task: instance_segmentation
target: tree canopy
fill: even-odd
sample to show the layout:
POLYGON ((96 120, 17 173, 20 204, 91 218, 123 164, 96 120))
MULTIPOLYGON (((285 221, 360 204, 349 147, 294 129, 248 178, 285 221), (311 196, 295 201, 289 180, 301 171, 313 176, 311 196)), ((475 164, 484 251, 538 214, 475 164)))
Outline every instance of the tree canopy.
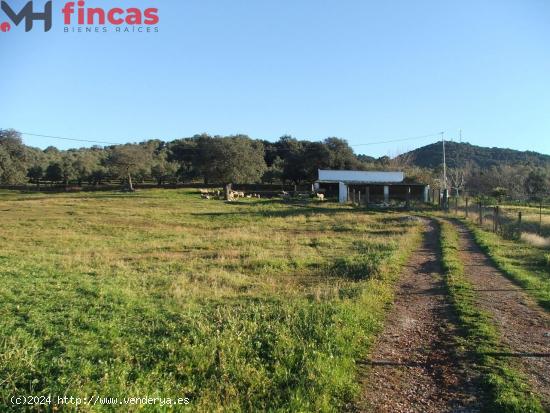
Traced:
POLYGON ((0 130, 0 182, 7 184, 15 184, 24 181, 27 175, 27 154, 21 138, 20 134, 14 130, 0 130))
MULTIPOLYGON (((423 182, 439 189, 442 181, 441 144, 432 144, 393 158, 386 156, 377 159, 367 155, 357 155, 345 140, 333 136, 320 141, 299 140, 286 134, 274 142, 254 139, 245 135, 217 136, 202 134, 166 142, 156 139, 131 144, 63 150, 50 146, 44 150, 24 145, 20 134, 14 130, 0 129, 0 184, 9 185, 31 182, 40 185, 41 181, 51 184, 78 185, 85 183, 97 185, 118 180, 131 190, 134 182, 153 181, 160 185, 170 182, 201 182, 213 184, 245 183, 296 184, 310 183, 316 180, 318 169, 399 170, 405 171, 407 182, 423 182)), ((448 143, 448 181, 455 194, 485 194, 498 193, 513 199, 537 199, 548 195, 550 168, 550 156, 495 148, 480 148, 468 144, 448 143)))

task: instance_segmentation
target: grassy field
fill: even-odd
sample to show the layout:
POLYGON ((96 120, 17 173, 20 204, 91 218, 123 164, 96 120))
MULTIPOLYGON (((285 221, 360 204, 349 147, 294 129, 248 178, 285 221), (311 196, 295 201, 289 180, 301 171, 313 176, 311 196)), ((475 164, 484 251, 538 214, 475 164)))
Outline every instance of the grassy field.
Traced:
POLYGON ((536 247, 523 242, 505 239, 498 235, 481 228, 471 221, 465 221, 475 237, 476 241, 492 260, 498 268, 502 271, 513 281, 525 289, 527 293, 534 297, 538 302, 541 307, 550 310, 550 253, 548 250, 536 247))
MULTIPOLYGON (((419 237, 417 225, 397 213, 368 213, 318 202, 293 205, 271 200, 248 200, 234 204, 199 199, 198 194, 183 190, 146 190, 131 195, 113 192, 47 195, 33 195, 5 192, 0 194, 0 411, 22 411, 9 402, 13 395, 133 397, 189 398, 190 405, 177 407, 177 411, 336 411, 353 399, 356 390, 355 360, 364 354, 382 324, 385 311, 392 299, 392 283, 419 237)), ((78 411, 118 411, 113 405, 82 406, 78 411)), ((174 411, 156 404, 146 411, 174 411)), ((139 410, 126 405, 125 411, 139 410)))
POLYGON ((524 231, 527 231, 533 233, 540 233, 541 236, 546 237, 550 237, 550 209, 546 204, 541 210, 536 206, 520 206, 506 205, 502 207, 510 214, 514 215, 515 219, 518 212, 522 211, 522 222, 524 231))
POLYGON ((493 412, 543 412, 544 410, 540 402, 530 389, 522 375, 509 364, 508 360, 492 356, 491 353, 497 351, 506 351, 502 344, 498 333, 489 315, 477 307, 476 302, 477 298, 474 285, 468 280, 464 273, 464 266, 459 256, 459 243, 457 230, 449 223, 440 219, 441 231, 441 237, 442 261, 445 273, 445 283, 454 308, 459 318, 464 333, 459 342, 464 350, 475 357, 477 367, 481 372, 483 382, 490 394, 487 410, 493 412))
MULTIPOLYGON (((508 238, 517 238, 517 233, 519 229, 518 220, 518 213, 522 212, 521 225, 521 232, 529 236, 539 237, 542 242, 534 243, 527 239, 523 241, 533 244, 543 244, 545 248, 550 249, 550 207, 544 204, 542 210, 535 206, 500 204, 499 221, 500 226, 499 230, 504 232, 508 238)), ((493 208, 494 204, 489 205, 485 204, 483 211, 484 221, 483 219, 484 228, 490 231, 493 229, 493 208)), ((479 208, 476 202, 470 201, 468 209, 469 213, 469 219, 475 222, 479 222, 479 208)), ((464 201, 459 201, 458 215, 464 217, 466 210, 464 201)), ((453 199, 450 204, 450 212, 454 214, 456 210, 453 199)))

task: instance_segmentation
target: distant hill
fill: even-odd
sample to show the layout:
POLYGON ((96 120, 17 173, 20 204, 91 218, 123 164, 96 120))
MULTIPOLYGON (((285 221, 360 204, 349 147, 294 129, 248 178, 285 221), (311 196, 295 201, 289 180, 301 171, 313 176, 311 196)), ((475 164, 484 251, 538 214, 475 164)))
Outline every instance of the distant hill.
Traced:
MULTIPOLYGON (((454 167, 458 164, 463 164, 469 162, 479 167, 484 168, 490 167, 496 165, 528 165, 536 167, 550 167, 550 155, 541 154, 536 152, 528 151, 521 151, 495 147, 491 148, 472 145, 468 143, 446 142, 446 149, 447 163, 449 167, 454 167)), ((442 165, 442 142, 438 142, 413 150, 399 156, 399 158, 406 160, 415 165, 420 167, 435 168, 442 165)))

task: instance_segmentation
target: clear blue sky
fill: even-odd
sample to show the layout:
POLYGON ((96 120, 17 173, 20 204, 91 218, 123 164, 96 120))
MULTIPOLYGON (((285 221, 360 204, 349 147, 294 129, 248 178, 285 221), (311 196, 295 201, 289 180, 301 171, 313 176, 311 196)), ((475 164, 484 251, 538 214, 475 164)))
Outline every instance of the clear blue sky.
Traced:
MULTIPOLYGON (((25 34, 21 26, 0 36, 0 127, 42 134, 122 142, 158 137, 167 140, 203 132, 214 134, 246 133, 252 137, 274 140, 284 134, 314 141, 335 135, 346 139, 353 145, 447 131, 448 138, 456 138, 460 128, 466 141, 483 146, 497 146, 550 153, 550 3, 546 0, 377 1, 355 0, 237 0, 125 1, 86 0, 87 7, 159 7, 159 33, 143 34, 106 33, 64 34, 60 10, 66 1, 53 1, 55 24, 48 34, 39 29, 25 34)), ((397 143, 355 147, 356 151, 377 156, 390 155, 435 141, 435 137, 397 143)), ((78 147, 82 144, 27 136, 24 142, 36 146, 78 147)), ((25 4, 26 0, 11 0, 12 6, 25 4)), ((41 7, 43 0, 34 0, 35 7, 41 7)))

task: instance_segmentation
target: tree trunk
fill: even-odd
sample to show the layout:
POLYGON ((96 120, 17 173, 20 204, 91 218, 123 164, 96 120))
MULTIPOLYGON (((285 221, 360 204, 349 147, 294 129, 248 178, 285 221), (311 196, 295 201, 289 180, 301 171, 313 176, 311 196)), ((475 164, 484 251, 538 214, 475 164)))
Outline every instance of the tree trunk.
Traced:
POLYGON ((37 186, 37 190, 40 191, 40 179, 39 177, 36 181, 37 186))
POLYGON ((230 183, 224 185, 224 197, 226 201, 230 199, 230 196, 232 184, 230 183))
POLYGON ((133 183, 132 182, 131 174, 129 172, 128 174, 128 190, 132 192, 134 191, 133 183))
POLYGON ((65 177, 64 182, 64 187, 65 191, 68 191, 69 182, 67 177, 66 179, 65 177))

